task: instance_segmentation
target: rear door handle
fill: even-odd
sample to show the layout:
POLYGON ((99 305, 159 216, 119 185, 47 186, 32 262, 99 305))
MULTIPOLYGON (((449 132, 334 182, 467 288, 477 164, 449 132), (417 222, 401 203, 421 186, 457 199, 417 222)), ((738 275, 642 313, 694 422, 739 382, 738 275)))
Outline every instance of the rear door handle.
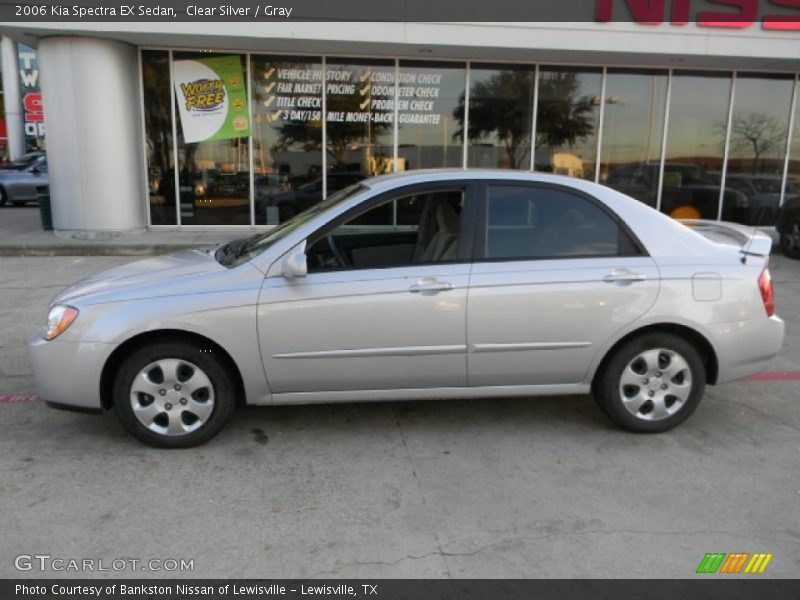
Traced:
POLYGON ((626 269, 616 269, 602 279, 607 283, 629 283, 641 281, 645 281, 647 277, 641 274, 629 271, 626 269))
POLYGON ((423 279, 408 288, 409 292, 414 293, 437 292, 451 290, 453 289, 453 285, 447 282, 443 282, 436 280, 431 280, 423 279))

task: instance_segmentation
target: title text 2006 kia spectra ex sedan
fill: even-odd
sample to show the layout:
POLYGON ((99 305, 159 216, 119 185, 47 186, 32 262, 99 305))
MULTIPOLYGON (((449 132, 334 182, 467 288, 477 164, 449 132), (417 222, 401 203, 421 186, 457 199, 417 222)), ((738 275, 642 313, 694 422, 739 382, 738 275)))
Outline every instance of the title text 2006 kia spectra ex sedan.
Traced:
POLYGON ((551 395, 591 392, 611 419, 632 432, 660 432, 685 420, 699 404, 705 385, 730 381, 762 370, 783 345, 784 323, 774 314, 773 290, 766 264, 772 242, 767 236, 737 225, 698 221, 683 225, 633 199, 596 184, 544 174, 497 171, 419 171, 364 180, 266 233, 213 248, 187 251, 133 263, 84 280, 60 293, 53 301, 45 327, 31 341, 30 354, 39 394, 55 406, 95 411, 114 407, 125 428, 145 443, 164 447, 187 447, 207 441, 222 428, 239 399, 255 405, 415 399, 551 395))

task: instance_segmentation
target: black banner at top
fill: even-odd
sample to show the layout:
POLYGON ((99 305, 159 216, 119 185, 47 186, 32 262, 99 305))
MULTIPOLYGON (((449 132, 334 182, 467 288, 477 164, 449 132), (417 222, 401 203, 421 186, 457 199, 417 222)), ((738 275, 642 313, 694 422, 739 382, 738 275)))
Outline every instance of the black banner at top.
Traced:
POLYGON ((136 0, 0 0, 0 21, 33 23, 72 22, 204 22, 214 21, 237 22, 332 21, 417 22, 606 22, 615 21, 657 24, 668 22, 678 26, 694 22, 735 29, 759 23, 768 29, 800 31, 800 4, 795 0, 458 0, 136 0))

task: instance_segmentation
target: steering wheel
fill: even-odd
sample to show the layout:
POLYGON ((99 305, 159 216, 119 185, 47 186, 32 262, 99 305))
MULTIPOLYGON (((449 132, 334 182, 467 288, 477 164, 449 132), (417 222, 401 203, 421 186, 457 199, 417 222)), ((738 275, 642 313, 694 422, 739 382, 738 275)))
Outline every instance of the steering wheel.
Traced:
POLYGON ((334 238, 332 234, 329 234, 326 238, 329 247, 332 253, 339 264, 340 267, 348 266, 348 262, 346 261, 344 255, 336 243, 334 238))

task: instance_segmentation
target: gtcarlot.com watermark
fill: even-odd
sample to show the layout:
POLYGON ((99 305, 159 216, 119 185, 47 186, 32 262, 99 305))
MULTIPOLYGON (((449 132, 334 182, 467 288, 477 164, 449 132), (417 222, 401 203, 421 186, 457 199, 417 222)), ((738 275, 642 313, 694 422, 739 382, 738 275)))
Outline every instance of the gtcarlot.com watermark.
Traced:
POLYGON ((86 572, 114 572, 137 571, 164 572, 194 572, 194 559, 176 558, 140 558, 120 557, 111 559, 95 558, 77 558, 55 557, 49 554, 20 554, 14 558, 14 566, 19 571, 86 572))

